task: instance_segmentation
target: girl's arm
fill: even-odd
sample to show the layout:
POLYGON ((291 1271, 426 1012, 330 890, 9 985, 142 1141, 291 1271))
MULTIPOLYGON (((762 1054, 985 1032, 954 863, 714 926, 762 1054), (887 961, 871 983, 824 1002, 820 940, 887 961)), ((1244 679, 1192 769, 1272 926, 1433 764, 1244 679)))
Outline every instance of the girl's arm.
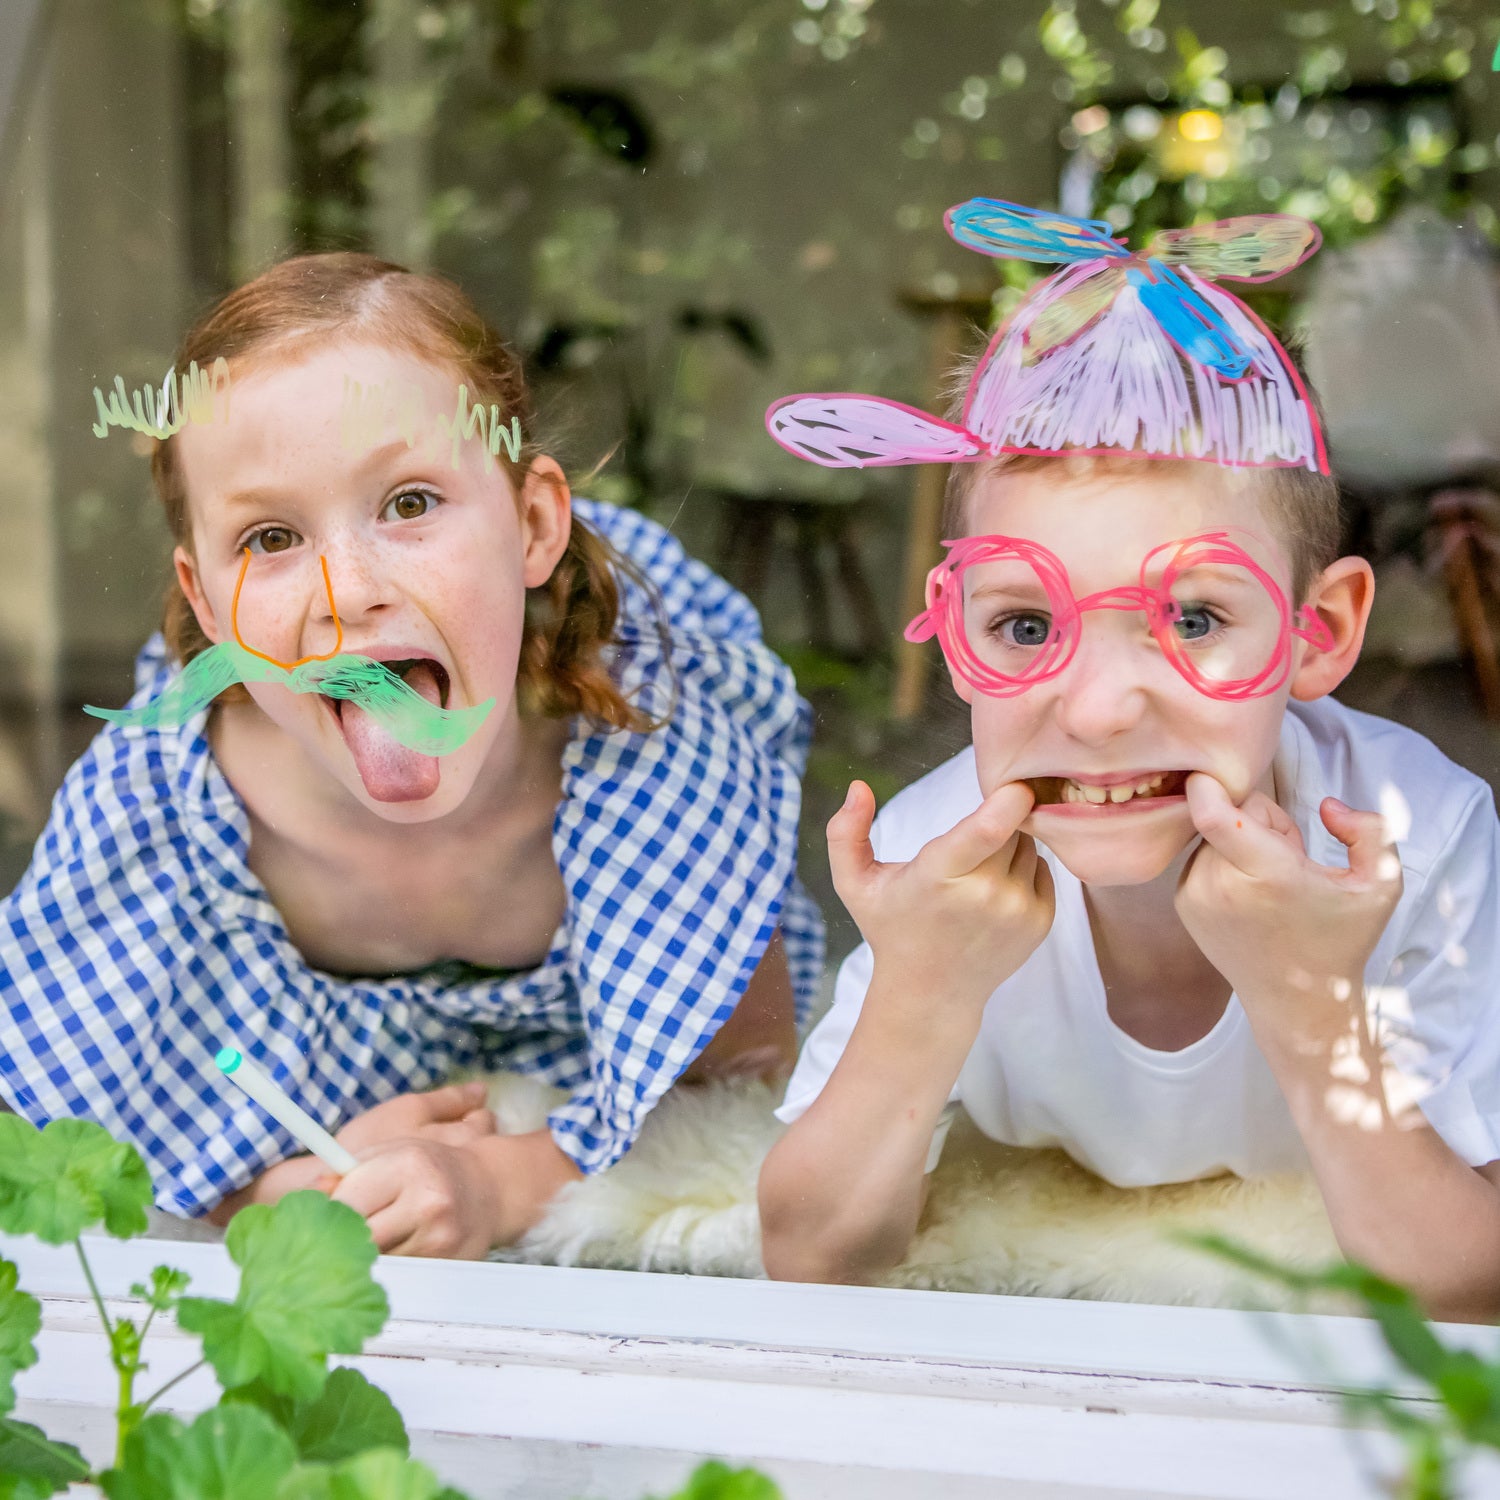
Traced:
MULTIPOLYGON (((453 1141, 495 1133, 494 1117, 484 1106, 486 1085, 477 1080, 404 1095, 382 1102, 344 1125, 335 1137, 352 1152, 360 1154, 395 1141, 416 1137, 453 1141)), ((316 1157, 303 1154, 277 1163, 242 1189, 224 1198, 206 1217, 222 1228, 242 1208, 254 1203, 274 1203, 290 1192, 322 1185, 330 1181, 328 1167, 316 1157)))
POLYGON ((775 933, 735 1010, 678 1082, 701 1083, 717 1079, 753 1075, 772 1080, 786 1077, 795 1062, 797 1049, 794 996, 782 936, 775 933))

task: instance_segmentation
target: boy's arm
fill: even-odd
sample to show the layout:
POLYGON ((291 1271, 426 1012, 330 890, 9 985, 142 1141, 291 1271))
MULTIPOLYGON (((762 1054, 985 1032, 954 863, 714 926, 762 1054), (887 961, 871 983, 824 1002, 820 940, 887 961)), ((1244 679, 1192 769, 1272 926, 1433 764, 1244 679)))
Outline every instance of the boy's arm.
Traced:
POLYGON ((765 1268, 773 1279, 819 1282, 868 1282, 899 1262, 907 1249, 924 1203, 927 1159, 937 1123, 975 1038, 986 995, 960 1003, 932 983, 920 990, 885 985, 878 969, 845 1050, 817 1098, 770 1152, 762 1170, 759 1191, 765 1268))
POLYGON ((819 1096, 767 1157, 760 1183, 763 1255, 768 1274, 781 1279, 865 1281, 901 1260, 922 1210, 926 1158, 939 1117, 978 1031, 985 1003, 995 988, 1020 967, 1049 931, 1054 907, 1050 872, 1031 839, 1017 832, 1033 804, 1030 790, 1019 782, 1000 787, 975 811, 903 864, 879 864, 869 843, 874 807, 870 789, 857 781, 827 832, 835 886, 873 951, 873 977, 853 1033, 819 1096))
MULTIPOLYGON (((1204 841, 1184 874, 1177 896, 1179 914, 1204 953, 1232 984, 1304 1142, 1340 1247, 1347 1256, 1412 1289, 1431 1315, 1451 1319, 1490 1319, 1500 1313, 1500 1163, 1472 1168, 1427 1121, 1416 1100, 1422 1090, 1398 1068, 1369 1026, 1364 970, 1402 894, 1401 862, 1378 814, 1351 810, 1330 797, 1320 808, 1325 827, 1348 848, 1348 869, 1323 867, 1306 857, 1299 832, 1283 810, 1257 792, 1236 809, 1216 781, 1199 773, 1188 781, 1189 806, 1204 841)), ((1453 971, 1463 986, 1495 982, 1481 951, 1470 951, 1465 969, 1453 971)), ((1484 849, 1463 848, 1455 857, 1494 868, 1492 836, 1484 849)), ((1479 913, 1478 927, 1493 925, 1490 913, 1479 913)), ((1455 995, 1447 1007, 1469 1013, 1455 995)))

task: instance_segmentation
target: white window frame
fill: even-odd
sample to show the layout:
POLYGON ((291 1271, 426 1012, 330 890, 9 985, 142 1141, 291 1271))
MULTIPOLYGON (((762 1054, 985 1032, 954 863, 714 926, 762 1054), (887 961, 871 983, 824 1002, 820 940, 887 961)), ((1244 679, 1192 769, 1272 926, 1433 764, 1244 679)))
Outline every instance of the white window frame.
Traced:
MULTIPOLYGON (((1353 1318, 1040 1299, 381 1257, 376 1273, 392 1299, 392 1322, 354 1363, 393 1396, 414 1434, 415 1449, 475 1495, 548 1500, 670 1492, 703 1454, 760 1464, 786 1487, 789 1500, 925 1500, 925 1496, 1199 1496, 1316 1500, 1374 1494, 1373 1472, 1399 1466, 1399 1450, 1384 1434, 1347 1432, 1333 1378, 1404 1386, 1370 1322, 1353 1318), (1330 1361, 1321 1377, 1305 1352, 1311 1339, 1330 1361)), ((18 1378, 21 1414, 105 1460, 115 1391, 102 1333, 74 1250, 0 1236, 0 1252, 19 1263, 22 1285, 44 1303, 40 1364, 18 1378)), ((230 1297, 238 1276, 222 1245, 86 1237, 89 1260, 107 1301, 163 1261, 191 1272, 195 1293, 230 1297)), ((149 1389, 195 1360, 198 1344, 169 1325, 151 1335, 149 1389)), ((216 1399, 206 1372, 177 1386, 166 1404, 188 1414, 216 1399)), ((1500 1463, 1476 1466, 1468 1493, 1500 1494, 1500 1463)), ((1446 1336, 1492 1353, 1494 1330, 1451 1325, 1446 1336)))

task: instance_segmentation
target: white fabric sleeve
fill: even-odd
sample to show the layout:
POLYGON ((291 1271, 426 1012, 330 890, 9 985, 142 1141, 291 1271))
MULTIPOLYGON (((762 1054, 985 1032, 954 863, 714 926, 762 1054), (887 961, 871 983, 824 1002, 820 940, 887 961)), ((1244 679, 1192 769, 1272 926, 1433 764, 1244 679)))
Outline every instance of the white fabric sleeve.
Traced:
POLYGON ((1396 1112, 1414 1101, 1452 1150, 1473 1167, 1500 1159, 1500 883, 1500 826, 1488 786, 1471 798, 1450 838, 1434 859, 1384 982, 1366 987, 1370 1014, 1388 1062, 1385 1083, 1389 1107, 1396 1112))
POLYGON ((858 1019, 873 973, 873 954, 868 944, 862 943, 841 964, 836 980, 833 1002, 829 1010, 808 1035, 797 1061, 782 1104, 776 1111, 776 1118, 788 1125, 800 1118, 821 1092, 843 1053, 858 1019))
MULTIPOLYGON (((791 1078, 782 1105, 775 1111, 777 1119, 789 1125, 801 1117, 821 1092, 846 1047, 857 1022, 873 973, 873 954, 868 944, 862 943, 844 961, 837 976, 833 1005, 807 1038, 791 1078)), ((956 1083, 936 1126, 924 1170, 928 1174, 936 1167, 957 1110, 959 1090, 956 1083)))

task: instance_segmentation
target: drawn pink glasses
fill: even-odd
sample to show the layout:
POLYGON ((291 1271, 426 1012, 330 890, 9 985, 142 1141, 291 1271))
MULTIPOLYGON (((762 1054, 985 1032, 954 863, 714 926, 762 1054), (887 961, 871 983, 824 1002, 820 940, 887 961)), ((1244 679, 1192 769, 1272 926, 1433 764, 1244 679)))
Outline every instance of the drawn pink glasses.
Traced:
POLYGON ((936 636, 951 666, 980 692, 996 697, 1013 696, 1062 673, 1079 648, 1083 614, 1095 610, 1144 611, 1154 643, 1179 674, 1198 691, 1217 700, 1240 701, 1271 693, 1283 684, 1290 669, 1293 635, 1325 650, 1334 644, 1327 626, 1309 609, 1292 610, 1284 593, 1262 563, 1223 532, 1209 532, 1156 546, 1142 561, 1138 582, 1076 598, 1063 563, 1045 547, 1021 538, 981 536, 945 543, 949 556, 928 573, 927 608, 905 629, 906 640, 920 642, 936 636))

